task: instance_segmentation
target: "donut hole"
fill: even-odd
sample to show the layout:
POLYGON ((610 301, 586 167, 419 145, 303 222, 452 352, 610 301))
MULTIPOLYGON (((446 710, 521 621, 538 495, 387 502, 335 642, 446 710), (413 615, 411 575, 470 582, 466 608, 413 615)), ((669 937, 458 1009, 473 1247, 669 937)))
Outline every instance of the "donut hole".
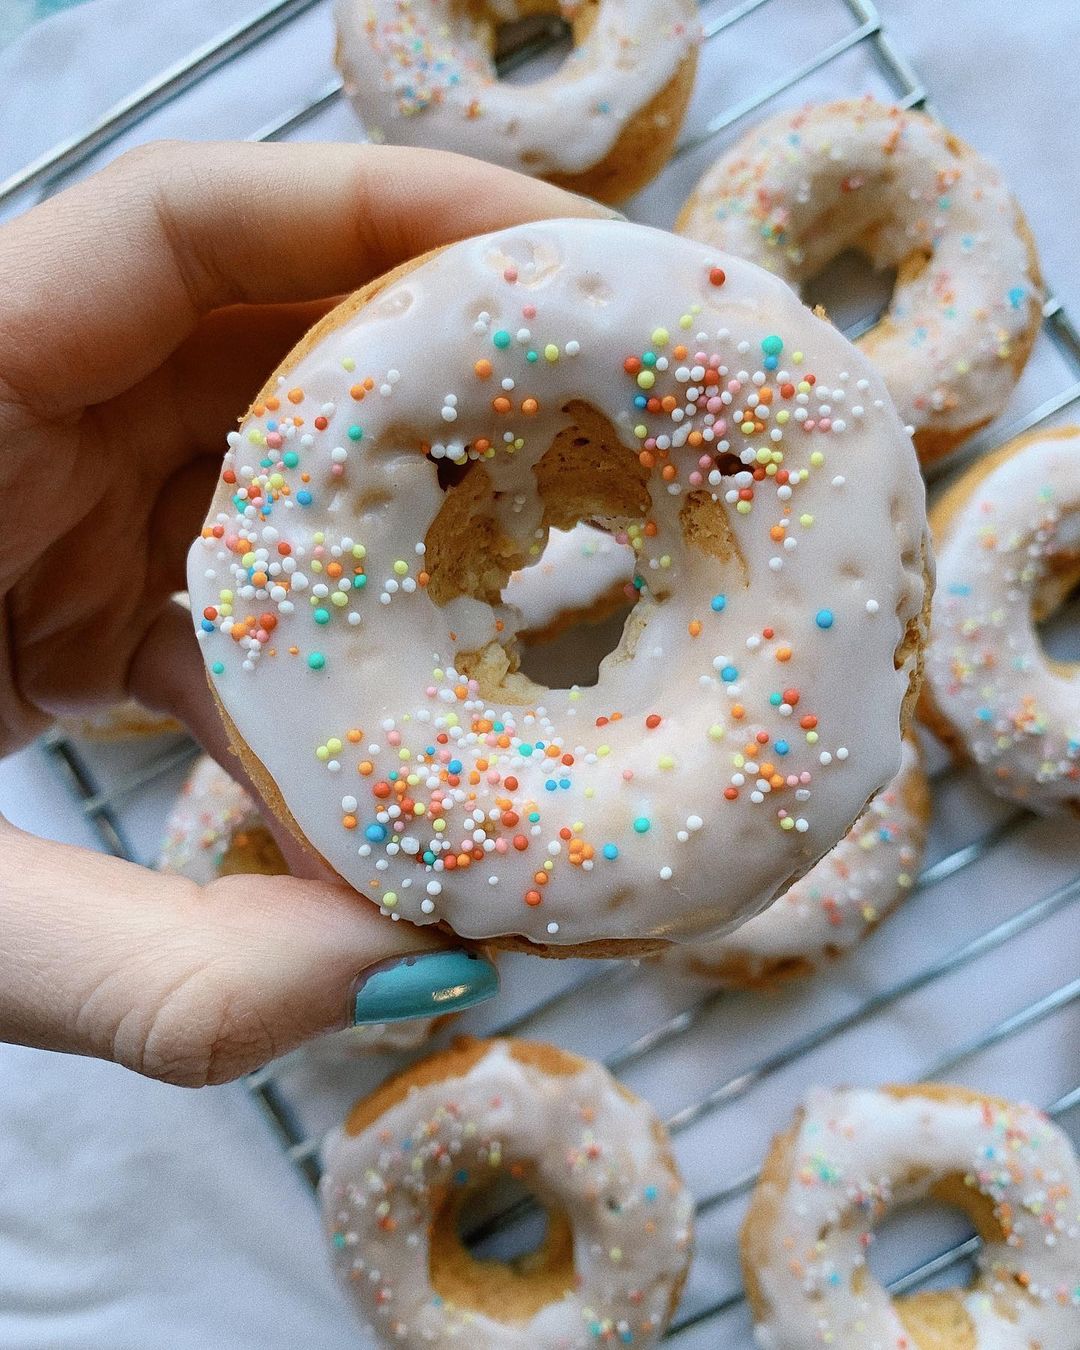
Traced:
MULTIPOLYGON (((529 658, 535 679, 522 668, 522 645, 498 614, 511 573, 538 562, 551 529, 568 531, 583 522, 614 535, 635 525, 648 532, 653 506, 649 485, 651 466, 621 441, 610 422, 589 405, 574 399, 559 410, 566 420, 532 468, 540 521, 529 493, 516 482, 513 491, 496 487, 499 466, 480 458, 465 461, 464 471, 445 487, 444 501, 424 537, 428 597, 440 608, 464 597, 492 607, 491 639, 477 649, 459 647, 454 658, 456 671, 477 681, 482 698, 504 703, 525 704, 539 700, 548 689, 599 684, 599 664, 608 653, 630 660, 654 608, 669 598, 663 571, 650 572, 647 596, 618 614, 604 613, 610 622, 580 656, 570 639, 561 645, 562 654, 575 660, 571 668, 554 671, 550 652, 529 658)), ((722 499, 707 488, 685 493, 678 515, 684 545, 739 570, 739 583, 748 585, 748 573, 722 499)), ((735 456, 723 455, 716 466, 723 477, 745 468, 735 456)))
MULTIPOLYGON (((932 1183, 925 1198, 894 1206, 875 1227, 874 1240, 868 1250, 867 1266, 856 1271, 852 1281, 854 1293, 860 1294, 871 1280, 883 1284, 910 1266, 910 1252, 929 1245, 936 1251, 967 1239, 973 1227, 985 1243, 1004 1244, 1007 1236, 988 1196, 967 1184, 961 1174, 949 1174, 932 1183)), ((946 1276, 948 1287, 923 1290, 895 1298, 894 1305, 915 1350, 977 1350, 976 1330, 961 1297, 967 1285, 957 1286, 954 1269, 946 1276)), ((914 1174, 904 1180, 910 1187, 923 1184, 926 1177, 914 1174)))
POLYGON ((559 597, 555 608, 546 605, 540 618, 519 632, 520 672, 538 684, 550 687, 593 687, 598 681, 601 661, 621 643, 626 622, 637 600, 632 584, 636 565, 632 549, 598 530, 586 528, 573 533, 553 532, 541 557, 533 567, 514 574, 502 595, 505 604, 519 606, 529 622, 528 587, 540 583, 559 597), (586 573, 589 567, 603 567, 600 583, 587 584, 580 599, 574 596, 571 582, 579 566, 586 573), (590 556, 602 552, 608 556, 604 564, 590 561, 590 556))
MULTIPOLYGON (((500 81, 513 85, 535 84, 556 74, 573 50, 572 26, 562 17, 558 5, 531 4, 526 1, 518 4, 519 14, 512 19, 495 22, 493 34, 494 57, 500 81)), ((507 129, 511 135, 516 128, 507 129)))
POLYGON ((504 1323, 524 1323, 549 1304, 560 1302, 576 1285, 571 1224, 564 1210, 553 1201, 542 1200, 534 1187, 534 1171, 528 1164, 513 1164, 495 1177, 459 1191, 447 1192, 438 1206, 431 1224, 429 1270, 433 1290, 449 1303, 504 1323), (494 1221, 497 1215, 509 1215, 505 1223, 494 1221))
POLYGON ((1072 555, 1065 557, 1058 555, 1051 559, 1048 573, 1036 588, 1032 601, 1032 618, 1036 634, 1052 668, 1068 678, 1076 675, 1080 666, 1080 559, 1072 555))
POLYGON ((874 327, 889 308, 897 284, 898 270, 895 266, 878 266, 861 248, 850 246, 840 251, 800 285, 800 293, 805 303, 812 308, 820 306, 836 326, 847 332, 859 335, 874 327))

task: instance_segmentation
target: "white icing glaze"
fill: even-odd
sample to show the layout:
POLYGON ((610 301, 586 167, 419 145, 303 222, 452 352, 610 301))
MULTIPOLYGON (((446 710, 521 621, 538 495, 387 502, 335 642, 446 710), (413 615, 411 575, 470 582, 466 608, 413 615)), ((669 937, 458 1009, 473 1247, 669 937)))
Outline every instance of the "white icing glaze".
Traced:
POLYGON ((385 1343, 424 1350, 468 1346, 473 1350, 591 1350, 599 1344, 630 1344, 644 1350, 658 1342, 691 1256, 693 1200, 663 1158, 653 1109, 639 1099, 628 1100, 602 1066, 588 1061, 578 1073, 554 1076, 511 1057, 511 1042, 495 1042, 466 1075, 416 1088, 357 1136, 335 1131, 325 1147, 326 1168, 320 1191, 334 1265, 366 1323, 385 1343), (536 1198, 566 1214, 573 1231, 576 1287, 522 1323, 503 1322, 437 1298, 429 1277, 429 1227, 434 1214, 432 1188, 481 1186, 514 1164, 525 1164, 536 1198))
POLYGON ((1042 587, 1052 578, 1055 562, 1076 561, 1080 539, 1080 428, 1064 439, 1037 439, 1019 448, 980 482, 941 532, 938 581, 925 674, 935 708, 946 719, 992 790, 1042 812, 1053 812, 1080 800, 1080 674, 1051 664, 1035 630, 1032 609, 1042 587))
MULTIPOLYGON (((700 21, 693 0, 600 0, 590 32, 556 73, 533 83, 515 86, 498 79, 487 41, 492 25, 536 12, 536 6, 503 0, 470 10, 439 0, 337 0, 338 60, 348 92, 372 140, 452 150, 534 175, 582 173, 601 161, 640 111, 671 81, 700 38, 700 21)), ((584 7, 576 0, 564 0, 550 8, 572 23, 584 7)))
POLYGON ((1043 299, 1018 228, 1019 210, 995 168, 926 115, 864 99, 784 111, 747 133, 699 182, 680 222, 680 231, 755 261, 798 286, 848 247, 859 247, 877 268, 897 267, 913 256, 928 255, 928 264, 898 278, 886 321, 860 340, 879 368, 905 421, 920 431, 959 435, 994 418, 1004 406, 1017 379, 1012 364, 1043 299))
POLYGON ((569 531, 552 529, 539 561, 512 572, 503 594, 504 602, 520 611, 521 621, 518 631, 522 633, 542 632, 568 612, 589 611, 625 586, 627 600, 635 596, 630 581, 635 569, 635 556, 631 545, 589 525, 579 524, 569 531))
MULTIPOLYGON (((204 755, 197 761, 169 815, 157 869, 182 876, 204 886, 220 876, 222 862, 240 832, 258 836, 263 851, 272 843, 269 831, 251 796, 212 759, 204 755)), ((438 1019, 422 1018, 396 1023, 361 1026, 327 1036, 311 1044, 311 1049, 336 1056, 354 1053, 414 1051, 427 1042, 438 1019)), ((281 859, 281 872, 287 870, 281 859)))
POLYGON ((787 960, 806 959, 815 964, 826 954, 837 954, 857 944, 907 893, 913 883, 925 841, 926 821, 913 805, 912 792, 921 791, 925 781, 914 741, 906 739, 900 772, 871 802, 847 835, 801 879, 764 911, 721 939, 668 948, 663 960, 701 974, 714 969, 722 976, 728 971, 756 979, 787 960))
POLYGON ((750 915, 842 836, 863 805, 900 767, 899 713, 914 659, 895 669, 894 654, 924 598, 925 500, 912 448, 874 370, 838 333, 805 310, 781 281, 740 262, 691 241, 625 223, 562 221, 525 226, 457 244, 392 284, 280 376, 274 408, 255 409, 231 437, 220 488, 188 564, 197 627, 218 696, 313 845, 342 876, 396 917, 447 924, 466 938, 521 933, 539 942, 571 944, 601 938, 702 935, 750 915), (533 691, 534 702, 487 701, 456 665, 491 643, 513 644, 515 612, 468 597, 432 602, 423 550, 445 502, 432 459, 466 463, 465 490, 478 483, 501 556, 524 560, 545 534, 533 467, 573 419, 576 400, 604 415, 625 452, 628 477, 647 463, 648 519, 601 521, 629 534, 638 556, 639 601, 595 688, 533 691), (740 556, 725 562, 684 539, 682 508, 725 526, 740 556))
POLYGON ((974 1193, 990 1198, 1008 1235, 1007 1243, 987 1243, 974 1258, 978 1273, 971 1289, 959 1295, 976 1331, 976 1350, 1075 1350, 1080 1341, 1080 1168, 1066 1136, 1034 1107, 936 1101, 920 1095, 899 1099, 877 1090, 814 1090, 807 1097, 786 1189, 764 1183, 756 1199, 778 1203, 776 1216, 751 1208, 747 1225, 769 1224, 766 1257, 753 1271, 769 1313, 754 1329, 761 1350, 813 1350, 826 1344, 847 1350, 910 1350, 911 1344, 887 1292, 868 1271, 866 1252, 873 1228, 890 1208, 926 1198, 935 1182, 958 1175, 974 1193))

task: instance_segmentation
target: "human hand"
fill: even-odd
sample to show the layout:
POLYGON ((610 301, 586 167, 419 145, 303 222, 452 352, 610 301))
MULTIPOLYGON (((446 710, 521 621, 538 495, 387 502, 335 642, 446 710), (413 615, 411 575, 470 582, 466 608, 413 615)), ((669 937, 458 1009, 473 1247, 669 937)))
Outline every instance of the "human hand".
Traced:
MULTIPOLYGON (((130 153, 100 173, 0 228, 0 516, 0 626, 0 754, 22 745, 60 715, 132 697, 184 721, 209 751, 238 776, 208 689, 190 617, 169 598, 184 587, 184 559, 212 497, 226 432, 288 349, 338 297, 418 253, 469 235, 536 218, 612 213, 540 182, 460 157, 419 150, 343 145, 166 144, 130 153)), ((432 932, 389 921, 347 887, 326 879, 227 877, 204 888, 112 858, 35 839, 0 820, 0 1040, 109 1058, 152 1076, 189 1086, 226 1080, 349 1020, 350 988, 362 988, 354 1007, 366 1021, 454 1011, 496 991, 495 971, 481 956, 447 950, 432 932)), ((320 872, 291 840, 281 839, 294 871, 320 872)))

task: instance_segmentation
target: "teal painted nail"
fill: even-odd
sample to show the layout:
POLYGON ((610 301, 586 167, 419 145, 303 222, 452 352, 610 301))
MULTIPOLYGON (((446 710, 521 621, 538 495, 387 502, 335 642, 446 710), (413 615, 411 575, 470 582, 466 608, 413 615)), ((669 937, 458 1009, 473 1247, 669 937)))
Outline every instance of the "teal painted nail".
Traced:
POLYGON ((493 964, 478 954, 464 950, 449 950, 415 954, 378 963, 361 972, 354 989, 352 1001, 352 1022, 356 1026, 401 1021, 461 1011, 493 997, 499 988, 498 974, 493 964))

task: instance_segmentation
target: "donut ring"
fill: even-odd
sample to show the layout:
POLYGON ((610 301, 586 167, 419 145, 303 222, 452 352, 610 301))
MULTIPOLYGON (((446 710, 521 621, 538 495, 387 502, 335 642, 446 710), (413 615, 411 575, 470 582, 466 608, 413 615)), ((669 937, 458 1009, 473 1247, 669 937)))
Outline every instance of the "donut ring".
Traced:
POLYGON ((814 1350, 829 1344, 848 1350, 997 1350, 1005 1347, 1071 1350, 1080 1343, 1080 1296, 1076 1293, 1080 1259, 1080 1168, 1068 1138, 1039 1111, 957 1087, 933 1085, 811 1091, 791 1128, 774 1140, 743 1226, 740 1242, 744 1277, 760 1350, 814 1350), (872 1229, 892 1207, 931 1197, 966 1212, 983 1241, 972 1287, 891 1297, 868 1270, 866 1252, 872 1229))
POLYGON ((493 0, 459 7, 425 0, 337 0, 337 60, 348 93, 372 140, 456 151, 532 175, 607 202, 622 202, 647 184, 667 162, 689 101, 696 69, 700 22, 693 0, 493 0), (500 81, 493 61, 497 24, 543 14, 561 15, 572 26, 573 54, 553 76, 521 86, 500 81))
POLYGON ((188 556, 193 610, 212 684, 248 773, 266 800, 343 877, 388 913, 478 939, 566 954, 640 954, 747 917, 831 847, 900 764, 900 727, 917 682, 930 568, 922 486, 910 444, 872 369, 838 333, 803 309, 783 282, 693 242, 622 222, 562 221, 525 226, 460 243, 364 289, 316 326, 268 383, 231 442, 207 523, 188 556), (583 518, 629 534, 638 556, 639 599, 594 688, 544 689, 516 672, 515 614, 500 602, 501 587, 551 527, 568 528, 583 518))
POLYGON ((916 740, 905 738, 901 771, 871 802, 846 836, 771 906, 726 937, 667 949, 664 964, 722 984, 748 988, 767 988, 787 979, 812 974, 821 962, 838 958, 870 934, 903 901, 914 881, 923 853, 930 814, 930 792, 916 740))
POLYGON ((678 231, 760 263, 798 287, 849 247, 861 250, 876 268, 897 268, 896 286, 886 315, 857 343, 879 368, 905 422, 914 428, 915 444, 923 464, 939 458, 1001 413, 1029 356, 1040 323, 1043 288, 1033 241, 1023 214, 993 166, 928 116, 864 99, 809 106, 774 116, 747 134, 704 175, 678 216, 678 231))
POLYGON ((357 1105, 326 1146, 321 1198, 334 1267, 373 1334, 385 1344, 418 1350, 457 1343, 473 1350, 590 1350, 598 1344, 630 1344, 643 1350, 656 1344, 674 1312, 690 1262, 693 1203, 679 1176, 666 1135, 654 1112, 596 1064, 549 1045, 517 1041, 463 1040, 406 1070, 357 1105), (512 1263, 475 1259, 458 1236, 458 1218, 469 1198, 503 1175, 526 1182, 548 1214, 548 1232, 539 1250, 512 1263))
POLYGON ((1023 435, 974 463, 935 503, 931 517, 941 561, 924 698, 919 713, 959 758, 972 761, 989 789, 1043 814, 1080 807, 1080 667, 1052 660, 1043 648, 1034 625, 1056 611, 1080 580, 1080 427, 1066 427, 1023 435))
MULTIPOLYGON (((207 755, 198 758, 169 816, 157 867, 159 871, 183 876, 203 886, 224 875, 283 875, 289 871, 279 848, 250 794, 207 755)), ((319 1038, 308 1046, 310 1051, 329 1049, 338 1053, 403 1052, 419 1049, 447 1019, 440 1017, 361 1026, 319 1038)))

